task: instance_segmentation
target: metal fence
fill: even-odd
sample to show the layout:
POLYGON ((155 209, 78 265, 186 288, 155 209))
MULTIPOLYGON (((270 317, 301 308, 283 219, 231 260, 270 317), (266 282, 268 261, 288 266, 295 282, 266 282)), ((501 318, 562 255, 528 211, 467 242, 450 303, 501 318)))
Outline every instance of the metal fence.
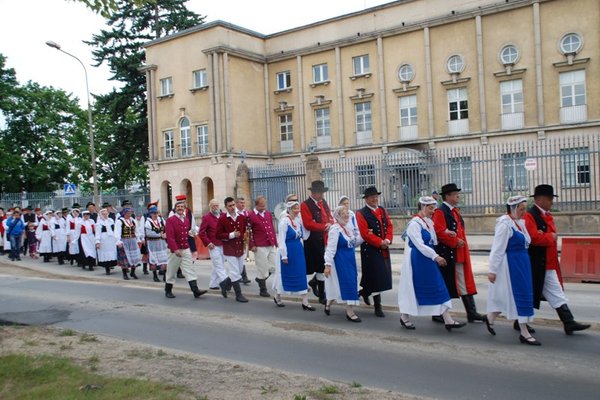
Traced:
MULTIPOLYGON (((362 194, 366 187, 375 185, 382 193, 379 202, 394 214, 405 214, 414 212, 418 198, 423 195, 429 195, 446 183, 454 182, 462 188, 461 211, 466 214, 489 214, 503 212, 506 198, 516 194, 531 195, 535 186, 544 183, 553 185, 558 196, 554 207, 561 211, 600 210, 600 135, 580 136, 498 144, 486 144, 434 149, 401 149, 382 154, 322 160, 322 176, 329 191, 325 194, 329 204, 337 204, 340 196, 346 195, 353 199, 354 207, 360 207, 362 194)), ((252 196, 263 195, 270 199, 277 199, 272 206, 283 199, 287 193, 296 192, 301 196, 306 192, 305 171, 303 162, 291 165, 251 168, 252 196)))

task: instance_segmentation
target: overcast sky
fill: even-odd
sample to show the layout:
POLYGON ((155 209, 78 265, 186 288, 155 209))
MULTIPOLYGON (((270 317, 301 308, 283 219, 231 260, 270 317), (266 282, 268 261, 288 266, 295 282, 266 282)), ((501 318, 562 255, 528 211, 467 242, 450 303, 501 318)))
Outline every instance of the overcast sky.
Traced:
MULTIPOLYGON (((20 84, 31 80, 43 85, 62 89, 78 97, 83 107, 87 103, 83 70, 77 61, 58 51, 45 45, 45 41, 52 40, 61 45, 62 49, 78 57, 85 64, 88 71, 90 92, 97 94, 109 92, 116 84, 109 80, 110 74, 106 66, 92 67, 91 47, 83 43, 104 27, 104 19, 77 2, 65 0, 0 0, 0 51, 7 59, 7 66, 15 69, 20 84)), ((264 34, 269 34, 390 2, 392 0, 297 0, 192 0, 187 3, 188 8, 206 17, 205 21, 224 20, 264 34)))

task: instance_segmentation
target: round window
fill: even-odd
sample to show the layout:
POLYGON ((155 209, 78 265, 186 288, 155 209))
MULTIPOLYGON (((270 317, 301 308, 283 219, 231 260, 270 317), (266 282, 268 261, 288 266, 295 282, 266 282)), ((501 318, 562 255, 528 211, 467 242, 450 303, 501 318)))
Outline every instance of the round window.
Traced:
POLYGON ((517 48, 513 45, 508 45, 504 47, 503 47, 501 51, 500 56, 501 60, 504 65, 514 65, 518 59, 519 57, 519 53, 517 48))
POLYGON ((459 73, 463 71, 464 69, 464 62, 462 56, 458 55, 453 55, 448 59, 447 64, 447 68, 450 73, 459 73))
POLYGON ((560 45, 561 51, 565 54, 575 54, 581 49, 582 45, 582 39, 578 34, 574 33, 569 33, 564 36, 561 40, 560 45))
POLYGON ((414 71, 413 67, 409 64, 403 64, 399 69, 398 74, 399 80, 402 82, 410 82, 414 77, 414 71))

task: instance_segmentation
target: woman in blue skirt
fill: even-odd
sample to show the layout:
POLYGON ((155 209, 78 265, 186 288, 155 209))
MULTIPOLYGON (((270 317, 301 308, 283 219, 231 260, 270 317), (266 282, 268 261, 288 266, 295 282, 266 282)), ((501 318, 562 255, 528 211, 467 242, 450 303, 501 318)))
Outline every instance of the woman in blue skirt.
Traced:
POLYGON ((523 218, 527 204, 527 198, 523 196, 512 196, 507 201, 507 214, 502 216, 497 219, 494 238, 489 258, 489 268, 488 279, 490 283, 488 292, 487 313, 484 320, 489 333, 495 336, 494 321, 500 313, 504 313, 508 320, 518 320, 521 334, 519 338, 522 343, 530 345, 538 345, 542 344, 532 337, 527 327, 527 323, 533 321, 533 290, 530 259, 527 250, 531 240, 525 226, 523 218))

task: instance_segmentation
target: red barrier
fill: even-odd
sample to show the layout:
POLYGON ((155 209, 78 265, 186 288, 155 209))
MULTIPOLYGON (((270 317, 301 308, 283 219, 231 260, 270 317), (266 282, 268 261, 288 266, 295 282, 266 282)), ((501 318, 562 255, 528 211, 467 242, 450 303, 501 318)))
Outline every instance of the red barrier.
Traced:
POLYGON ((197 259, 202 260, 210 259, 209 251, 207 247, 204 246, 202 242, 198 236, 196 236, 195 239, 196 244, 197 248, 197 259))
POLYGON ((575 238, 562 238, 562 245, 561 258, 560 262, 562 275, 566 281, 577 282, 587 281, 600 282, 600 238, 581 237, 575 238))

